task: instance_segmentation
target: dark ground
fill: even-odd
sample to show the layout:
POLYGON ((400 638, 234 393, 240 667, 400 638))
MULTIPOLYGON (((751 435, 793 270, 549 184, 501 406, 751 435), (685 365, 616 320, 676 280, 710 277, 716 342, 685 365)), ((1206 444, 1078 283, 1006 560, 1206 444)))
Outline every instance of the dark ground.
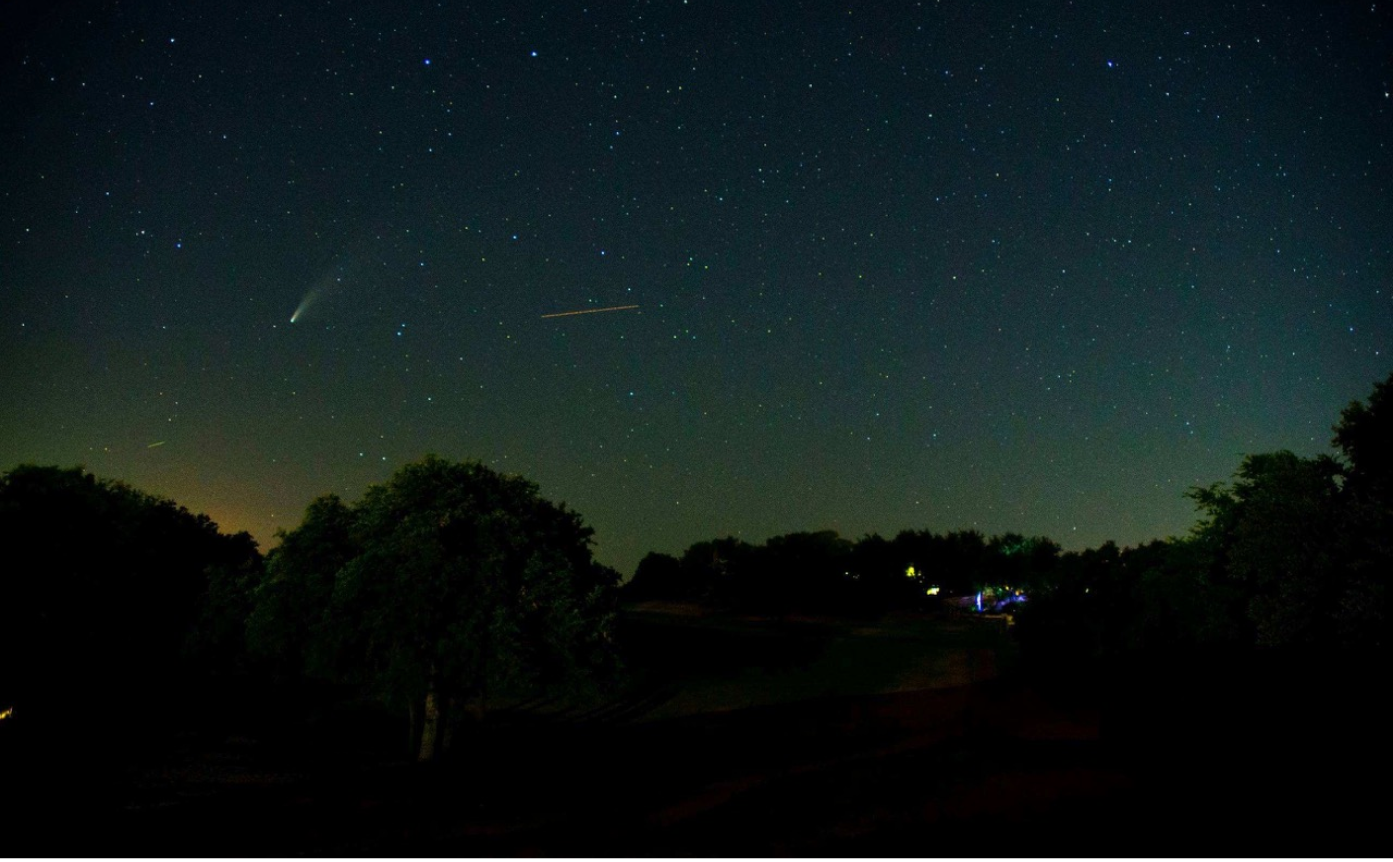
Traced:
POLYGON ((824 625, 678 619, 631 614, 628 631, 652 664, 634 667, 636 683, 626 698, 601 709, 561 711, 537 702, 503 710, 447 762, 422 766, 401 759, 394 720, 359 708, 284 707, 294 727, 247 708, 140 744, 114 742, 77 759, 26 744, 18 722, 4 726, 9 853, 47 855, 801 855, 1186 856, 1389 855, 1384 823, 1389 754, 1382 680, 1349 660, 1170 659, 1070 676, 1016 663, 999 627, 892 626, 870 630, 824 625), (867 693, 845 656, 871 661, 879 649, 936 656, 965 649, 969 665, 903 660, 907 675, 873 681, 890 693, 867 693), (970 667, 976 676, 945 678, 945 686, 898 691, 924 667, 970 667), (760 705, 732 709, 712 700, 761 683, 776 693, 760 705), (808 675, 854 692, 786 700, 809 690, 808 675))

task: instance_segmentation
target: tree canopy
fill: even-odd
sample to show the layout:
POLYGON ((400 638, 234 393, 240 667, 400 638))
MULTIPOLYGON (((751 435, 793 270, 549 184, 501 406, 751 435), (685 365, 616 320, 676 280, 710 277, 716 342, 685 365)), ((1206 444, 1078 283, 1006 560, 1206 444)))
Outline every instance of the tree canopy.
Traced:
POLYGON ((1049 539, 1011 533, 989 538, 974 530, 940 533, 906 530, 889 539, 873 533, 853 542, 830 530, 775 535, 758 546, 733 537, 694 543, 678 558, 653 552, 643 558, 623 593, 631 601, 654 599, 697 601, 747 612, 764 613, 808 612, 822 614, 864 616, 895 610, 912 610, 939 606, 941 596, 970 594, 986 587, 1042 583, 1056 563, 1061 547, 1049 539))
MULTIPOLYGON (((211 519, 119 482, 100 479, 81 469, 21 465, 0 476, 0 541, 11 553, 0 575, 0 627, 8 644, 0 653, 0 697, 35 726, 63 735, 76 724, 87 724, 83 737, 158 717, 159 707, 175 696, 189 646, 217 650, 218 635, 197 625, 200 618, 216 616, 213 583, 230 572, 255 581, 261 558, 249 534, 223 535, 211 519), (82 717, 95 710, 107 716, 98 724, 82 717)), ((239 620, 232 637, 241 637, 239 620)))
POLYGON ((419 757, 432 758, 465 709, 483 710, 491 693, 588 688, 612 676, 616 661, 611 644, 612 590, 618 576, 592 559, 591 533, 578 514, 542 498, 533 482, 493 471, 476 462, 454 463, 429 456, 406 466, 351 506, 329 496, 312 502, 301 526, 282 535, 282 545, 272 552, 250 627, 260 649, 289 657, 308 672, 362 683, 389 703, 406 707, 418 727, 419 757))
POLYGON ((1336 453, 1303 457, 1287 450, 1245 456, 1230 480, 1190 490, 1200 516, 1190 535, 1108 554, 1095 551, 1064 555, 1048 589, 1035 592, 1017 627, 1023 638, 1071 651, 1100 654, 1138 648, 1242 646, 1270 649, 1381 648, 1387 646, 1387 580, 1393 569, 1393 496, 1388 474, 1393 458, 1393 377, 1377 384, 1367 403, 1355 402, 1343 411, 1332 440, 1336 453))
POLYGON ((1189 534, 1123 549, 1108 541, 1098 548, 1066 552, 1052 540, 1010 533, 988 537, 977 531, 904 530, 890 539, 873 534, 851 543, 831 531, 786 534, 754 545, 733 537, 695 543, 678 558, 660 554, 647 555, 624 591, 628 599, 677 599, 760 613, 798 611, 857 615, 935 607, 935 596, 965 595, 1007 586, 1025 593, 1017 631, 1023 639, 1092 654, 1147 648, 1233 648, 1381 647, 1387 644, 1387 580, 1393 569, 1393 378, 1392 374, 1363 402, 1350 403, 1333 429, 1333 453, 1303 457, 1286 450, 1245 456, 1230 480, 1190 490, 1200 517, 1189 534))

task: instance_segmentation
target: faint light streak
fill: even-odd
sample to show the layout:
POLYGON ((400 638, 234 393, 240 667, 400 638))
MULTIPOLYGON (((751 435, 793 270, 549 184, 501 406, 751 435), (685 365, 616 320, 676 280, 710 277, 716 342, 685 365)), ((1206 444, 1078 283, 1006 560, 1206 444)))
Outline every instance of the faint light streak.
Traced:
POLYGON ((639 305, 635 304, 594 309, 586 309, 554 313, 541 315, 542 319, 607 312, 637 309, 639 305))

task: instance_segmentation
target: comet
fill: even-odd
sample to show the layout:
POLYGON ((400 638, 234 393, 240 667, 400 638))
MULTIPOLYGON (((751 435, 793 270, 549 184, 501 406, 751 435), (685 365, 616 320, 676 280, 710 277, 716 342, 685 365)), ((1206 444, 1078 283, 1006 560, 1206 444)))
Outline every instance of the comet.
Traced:
POLYGON ((321 300, 327 302, 345 287, 346 281, 351 279, 358 269, 358 264, 354 258, 348 256, 337 261, 308 288, 302 300, 290 317, 290 323, 295 324, 310 311, 311 307, 319 304, 321 300))
POLYGON ((319 289, 312 289, 304 298, 292 314, 290 318, 290 323, 294 324, 304 314, 319 295, 319 289))
POLYGON ((560 312, 541 315, 541 319, 556 318, 570 316, 608 312, 638 309, 639 305, 635 304, 594 309, 588 309, 560 312))

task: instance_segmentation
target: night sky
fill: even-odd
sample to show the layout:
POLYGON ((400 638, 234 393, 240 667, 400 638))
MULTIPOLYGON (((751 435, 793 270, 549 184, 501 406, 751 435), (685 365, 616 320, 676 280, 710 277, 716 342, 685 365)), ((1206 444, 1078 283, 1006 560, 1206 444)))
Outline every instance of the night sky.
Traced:
POLYGON ((0 470, 22 462, 74 464, 172 498, 270 546, 316 494, 351 498, 427 451, 522 474, 582 513, 597 532, 597 556, 628 575, 642 554, 730 533, 755 542, 786 531, 834 528, 849 538, 906 528, 1047 534, 1070 548, 1182 534, 1195 519, 1185 488, 1227 478, 1245 452, 1325 452, 1339 409, 1393 369, 1393 20, 1383 2, 1275 4, 942 2, 917 4, 686 2, 495 3, 240 2, 35 5, 4 21, 0 83, 0 470), (639 308, 543 319, 543 314, 631 305, 639 308))

